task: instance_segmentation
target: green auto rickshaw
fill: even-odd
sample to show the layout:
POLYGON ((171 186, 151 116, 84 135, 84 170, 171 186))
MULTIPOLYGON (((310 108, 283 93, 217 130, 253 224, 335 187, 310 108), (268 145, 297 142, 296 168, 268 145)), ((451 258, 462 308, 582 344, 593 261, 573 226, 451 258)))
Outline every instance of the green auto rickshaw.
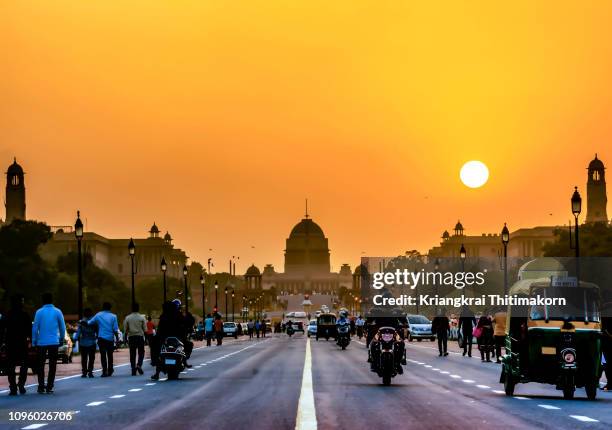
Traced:
POLYGON ((577 282, 575 278, 560 277, 556 276, 521 279, 519 274, 519 281, 510 288, 509 296, 525 299, 565 299, 565 304, 553 303, 549 305, 540 303, 511 304, 508 308, 506 331, 506 353, 502 358, 502 370, 500 380, 504 385, 506 395, 513 396, 516 383, 536 382, 555 385, 557 389, 562 391, 564 399, 572 399, 576 388, 585 388, 588 399, 592 400, 596 397, 600 372, 601 348, 600 344, 601 328, 599 310, 599 288, 594 284, 586 282, 577 282))
POLYGON ((335 339, 337 334, 336 319, 335 314, 331 313, 321 313, 317 318, 317 326, 316 339, 318 342, 319 338, 324 338, 328 341, 330 337, 335 339))

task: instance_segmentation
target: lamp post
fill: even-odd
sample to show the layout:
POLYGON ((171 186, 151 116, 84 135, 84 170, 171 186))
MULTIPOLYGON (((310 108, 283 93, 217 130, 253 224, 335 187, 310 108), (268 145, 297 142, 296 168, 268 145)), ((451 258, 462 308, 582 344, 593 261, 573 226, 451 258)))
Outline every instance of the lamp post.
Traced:
POLYGON ((232 321, 236 320, 235 319, 234 308, 234 300, 235 294, 234 290, 232 290, 231 297, 231 305, 232 317, 232 321))
POLYGON ((245 309, 245 303, 247 298, 244 294, 242 297, 242 307, 241 305, 242 313, 241 311, 242 315, 243 322, 246 322, 246 319, 248 310, 245 309))
MULTIPOLYGON (((438 258, 436 258, 434 262, 434 273, 437 273, 439 270, 440 262, 438 258)), ((435 293, 437 297, 439 293, 439 286, 437 282, 436 281, 434 285, 435 287, 435 293)), ((435 277, 434 275, 434 279, 435 281, 435 277)))
POLYGON ((465 273, 465 262, 467 255, 466 249, 465 248, 463 244, 462 243, 459 254, 461 263, 461 269, 462 273, 465 273))
POLYGON ((206 315, 205 306, 206 299, 205 292, 205 278, 203 274, 201 274, 200 277, 200 282, 202 290, 202 313, 203 319, 206 315))
POLYGON ((580 279, 579 248, 579 227, 578 218, 581 211, 581 206, 582 200, 576 186, 574 192, 571 198, 571 204, 572 212, 574 216, 575 220, 575 244, 576 270, 576 277, 578 283, 580 279))
POLYGON ((214 285, 215 291, 215 312, 218 312, 218 283, 216 280, 214 285))
POLYGON ((187 285, 188 269, 186 265, 185 264, 183 268, 184 284, 184 292, 185 308, 185 312, 186 316, 188 312, 188 293, 187 289, 188 289, 187 285))
POLYGON ((504 222, 504 226, 501 232, 501 238, 503 246, 504 268, 504 295, 508 295, 508 281, 507 260, 507 249, 510 238, 509 237, 509 231, 506 224, 504 222))
POLYGON ((83 224, 80 218, 80 211, 77 211, 77 218, 75 224, 75 236, 77 241, 78 275, 78 316, 80 321, 83 317, 83 290, 82 267, 82 241, 84 232, 83 231, 83 224))
POLYGON ((227 297, 228 292, 228 288, 226 286, 224 290, 225 296, 225 316, 226 322, 228 319, 228 295, 227 297))
POLYGON ((165 303, 167 300, 167 280, 166 276, 167 268, 167 264, 164 257, 162 257, 161 264, 160 263, 162 274, 163 272, 163 302, 165 303))
POLYGON ((132 309, 134 308, 135 302, 135 260, 134 262, 135 256, 135 245, 132 237, 128 245, 128 250, 131 261, 131 299, 132 309))

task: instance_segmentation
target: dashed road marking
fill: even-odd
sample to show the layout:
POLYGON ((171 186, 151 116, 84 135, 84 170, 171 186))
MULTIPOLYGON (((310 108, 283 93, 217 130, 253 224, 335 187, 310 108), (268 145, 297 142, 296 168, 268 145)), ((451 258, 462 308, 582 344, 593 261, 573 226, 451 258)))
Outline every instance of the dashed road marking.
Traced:
POLYGON ((591 418, 587 416, 579 415, 569 415, 570 417, 582 422, 599 422, 598 420, 591 418))
POLYGON ((445 371, 440 371, 441 374, 448 374, 451 372, 445 371))
POLYGON ((493 393, 500 394, 505 394, 505 392, 500 390, 492 390, 493 393))
POLYGON ((295 430, 317 430, 317 424, 315 403, 314 399, 312 371, 312 363, 310 343, 310 339, 307 338, 304 364, 300 394, 297 413, 295 430))
POLYGON ((128 390, 130 392, 138 392, 142 390, 142 388, 133 388, 128 390))
POLYGON ((559 410, 562 408, 546 404, 539 404, 538 406, 544 409, 551 410, 559 410))
POLYGON ((470 384, 472 384, 476 381, 468 379, 466 379, 461 380, 465 383, 470 384))
POLYGON ((489 389, 492 388, 486 385, 475 385, 479 388, 484 389, 489 389))
POLYGON ((40 428, 47 425, 49 423, 35 423, 37 424, 32 424, 22 428, 21 430, 32 430, 40 428))
POLYGON ((452 378, 457 379, 462 378, 460 377, 462 376, 453 374, 449 376, 452 378))
POLYGON ((87 404, 85 405, 89 407, 97 406, 101 405, 105 403, 105 401, 93 401, 95 402, 91 402, 87 404))
POLYGON ((125 394, 119 394, 117 395, 113 395, 108 398, 115 399, 121 398, 125 397, 125 394))
POLYGON ((532 400, 526 397, 518 396, 513 396, 513 398, 520 400, 532 400))
POLYGON ((148 386, 152 386, 157 384, 153 382, 151 383, 147 383, 144 385, 148 386))

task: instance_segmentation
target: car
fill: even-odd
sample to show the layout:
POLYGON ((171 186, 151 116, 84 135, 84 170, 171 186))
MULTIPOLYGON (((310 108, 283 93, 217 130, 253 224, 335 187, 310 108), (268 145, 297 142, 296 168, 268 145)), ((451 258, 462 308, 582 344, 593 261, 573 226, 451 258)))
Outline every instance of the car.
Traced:
POLYGON ((223 328, 224 336, 228 337, 233 336, 236 340, 238 336, 238 328, 236 323, 234 322, 224 322, 223 324, 223 328))
POLYGON ((64 341, 63 345, 58 348, 58 360, 61 360, 62 363, 72 363, 73 347, 73 343, 67 331, 65 333, 64 341))
POLYGON ((432 325, 431 321, 424 316, 420 315, 407 315, 406 319, 408 323, 408 332, 407 337, 410 342, 414 340, 421 341, 424 339, 428 339, 434 341, 436 338, 432 331, 432 325))
POLYGON ((243 336, 244 335, 248 335, 248 324, 244 322, 240 323, 239 323, 241 327, 243 336))
POLYGON ((317 330, 317 321, 316 319, 312 319, 309 323, 307 329, 307 336, 309 337, 312 335, 316 336, 317 330))

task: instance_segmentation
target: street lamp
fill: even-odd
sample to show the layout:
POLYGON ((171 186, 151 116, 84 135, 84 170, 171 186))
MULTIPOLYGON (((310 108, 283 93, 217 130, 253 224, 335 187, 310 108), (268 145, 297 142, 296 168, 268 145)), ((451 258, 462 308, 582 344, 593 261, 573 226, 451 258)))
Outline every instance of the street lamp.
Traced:
POLYGON ((167 281, 166 276, 167 268, 167 264, 164 257, 162 257, 161 264, 160 263, 162 274, 163 272, 163 302, 165 303, 167 300, 167 281))
POLYGON ((462 244, 459 252, 462 268, 462 272, 466 271, 465 270, 465 262, 467 255, 466 250, 463 244, 462 244))
MULTIPOLYGON (((439 270, 440 262, 438 258, 436 258, 434 262, 434 273, 437 273, 439 270)), ((435 293, 437 297, 439 293, 439 286, 437 282, 435 282, 435 293)), ((435 281, 435 276, 434 279, 435 281)))
POLYGON ((245 303, 247 298, 244 294, 242 297, 242 307, 241 305, 242 310, 242 314, 243 322, 247 322, 246 321, 247 312, 248 312, 245 308, 245 303))
POLYGON ((201 274, 200 277, 200 282, 202 290, 202 315, 204 318, 206 314, 205 309, 205 279, 203 274, 201 274))
POLYGON ((78 267, 78 316, 80 321, 83 317, 83 290, 82 267, 82 241, 84 233, 83 228, 83 224, 80 218, 80 211, 77 211, 77 218, 75 224, 75 236, 77 241, 78 267))
POLYGON ((135 260, 134 262, 135 256, 135 245, 133 240, 131 237, 128 247, 129 254, 131 261, 131 299, 132 309, 134 309, 135 301, 135 260))
POLYGON ((504 252, 504 295, 508 295, 508 282, 507 261, 507 249, 510 238, 509 235, 509 231, 506 224, 504 222, 504 226, 501 232, 501 238, 503 246, 504 252))
POLYGON ((225 296, 225 316, 226 322, 228 319, 228 304, 227 299, 228 289, 226 286, 224 290, 225 296))
POLYGON ((216 280, 214 285, 215 291, 215 312, 218 312, 218 283, 216 280))
POLYGON ((184 284, 184 290, 185 310, 185 315, 189 314, 188 313, 188 298, 187 283, 188 269, 186 265, 185 264, 183 268, 184 284))
POLYGON ((234 290, 232 290, 231 297, 232 298, 231 305, 232 317, 232 321, 236 320, 235 319, 234 310, 234 299, 235 295, 234 290))
POLYGON ((577 188, 576 186, 574 192, 571 198, 571 204, 572 212, 574 216, 575 220, 575 243, 574 250, 575 248, 576 266, 576 274, 577 282, 579 282, 580 276, 579 253, 579 227, 578 218, 581 211, 581 206, 582 200, 577 188))

